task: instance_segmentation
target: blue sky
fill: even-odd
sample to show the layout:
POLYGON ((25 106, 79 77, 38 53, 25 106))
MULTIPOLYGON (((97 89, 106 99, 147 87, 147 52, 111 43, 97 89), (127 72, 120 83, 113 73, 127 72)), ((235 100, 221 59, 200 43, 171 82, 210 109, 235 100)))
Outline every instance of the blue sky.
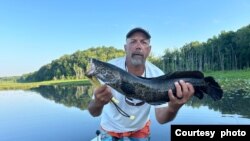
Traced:
POLYGON ((180 47, 192 41, 198 41, 202 42, 213 36, 217 36, 222 30, 227 31, 234 31, 246 25, 250 24, 250 0, 122 0, 26 0, 0 0, 0 77, 5 76, 9 76, 20 75, 38 70, 42 66, 66 54, 71 54, 79 50, 84 50, 93 47, 105 45, 106 46, 113 46, 122 50, 125 42, 125 35, 131 28, 139 26, 145 28, 151 33, 152 37, 151 43, 152 49, 154 55, 162 55, 165 49, 180 47))

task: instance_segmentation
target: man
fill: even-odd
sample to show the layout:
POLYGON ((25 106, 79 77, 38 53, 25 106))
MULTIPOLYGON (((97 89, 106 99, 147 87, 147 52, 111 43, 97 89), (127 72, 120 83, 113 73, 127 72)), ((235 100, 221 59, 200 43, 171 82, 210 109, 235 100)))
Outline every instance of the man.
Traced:
MULTIPOLYGON (((104 85, 94 90, 94 99, 89 103, 88 110, 92 116, 100 116, 102 113, 101 124, 101 137, 103 141, 116 140, 120 139, 121 141, 125 138, 130 139, 134 141, 145 141, 149 140, 150 132, 150 120, 149 118, 150 108, 152 106, 140 100, 128 98, 124 96, 107 85, 104 85), (120 102, 116 105, 121 109, 129 115, 134 115, 135 119, 132 120, 121 113, 115 104, 110 102, 111 97, 115 97, 120 102)), ((164 74, 159 68, 158 68, 146 60, 150 53, 151 49, 150 41, 151 37, 149 33, 142 28, 134 28, 127 33, 126 38, 126 43, 124 47, 126 53, 125 57, 117 58, 108 62, 113 64, 127 71, 128 72, 138 76, 149 77, 156 77, 164 74)), ((183 81, 175 82, 177 97, 173 96, 172 90, 168 90, 168 95, 170 99, 168 103, 160 105, 154 106, 155 110, 155 115, 158 122, 162 124, 166 123, 174 119, 179 109, 192 97, 194 93, 194 89, 192 85, 183 81)))

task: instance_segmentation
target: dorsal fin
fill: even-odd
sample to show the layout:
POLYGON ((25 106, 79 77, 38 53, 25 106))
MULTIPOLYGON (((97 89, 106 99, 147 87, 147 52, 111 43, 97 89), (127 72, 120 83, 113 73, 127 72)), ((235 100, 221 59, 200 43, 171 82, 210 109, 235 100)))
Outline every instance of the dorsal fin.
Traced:
POLYGON ((200 71, 175 71, 177 72, 170 73, 157 77, 151 78, 147 78, 139 76, 137 77, 144 79, 150 80, 151 79, 163 80, 170 79, 185 78, 196 78, 200 79, 204 78, 204 76, 202 72, 200 71))
POLYGON ((196 78, 201 79, 199 78, 204 78, 204 76, 202 72, 200 71, 177 71, 175 72, 171 74, 170 73, 168 77, 171 79, 172 78, 196 78))

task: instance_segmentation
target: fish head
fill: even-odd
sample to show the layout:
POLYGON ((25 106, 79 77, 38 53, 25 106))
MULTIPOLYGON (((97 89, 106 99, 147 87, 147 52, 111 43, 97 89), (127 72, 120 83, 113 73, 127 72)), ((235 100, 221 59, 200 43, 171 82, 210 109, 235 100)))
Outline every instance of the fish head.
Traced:
POLYGON ((101 84, 95 75, 95 65, 91 62, 93 61, 91 57, 89 60, 89 63, 87 64, 85 76, 87 76, 87 77, 90 81, 93 86, 97 87, 101 85, 101 84))
POLYGON ((110 85, 114 85, 118 84, 121 79, 119 71, 117 67, 111 64, 97 60, 98 59, 91 58, 87 67, 86 75, 89 79, 93 79, 93 77, 94 77, 104 82, 105 84, 110 85))
POLYGON ((91 59, 90 57, 89 62, 87 65, 86 70, 86 76, 89 77, 93 76, 95 72, 96 68, 95 70, 95 65, 94 65, 92 57, 91 59))

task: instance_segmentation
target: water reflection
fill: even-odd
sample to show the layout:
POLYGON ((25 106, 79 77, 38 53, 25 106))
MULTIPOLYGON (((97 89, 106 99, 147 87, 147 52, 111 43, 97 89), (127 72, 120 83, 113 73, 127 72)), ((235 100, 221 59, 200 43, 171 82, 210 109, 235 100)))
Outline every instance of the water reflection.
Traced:
MULTIPOLYGON (((185 105, 190 106, 193 108, 198 108, 202 106, 206 106, 210 109, 221 112, 221 113, 226 115, 227 114, 232 115, 236 114, 246 118, 250 118, 250 93, 242 89, 237 89, 233 90, 225 90, 222 100, 216 101, 214 101, 209 97, 205 95, 203 99, 201 100, 200 100, 195 97, 185 105)), ((56 102, 57 103, 63 104, 68 107, 72 107, 73 106, 83 110, 87 109, 88 102, 91 100, 92 92, 92 88, 90 85, 82 86, 62 86, 58 85, 60 86, 40 86, 42 87, 32 89, 32 91, 35 91, 42 95, 43 97, 56 102)))
POLYGON ((211 98, 206 95, 203 100, 200 100, 195 97, 190 101, 185 105, 187 105, 191 106, 194 108, 198 108, 201 106, 206 106, 210 109, 221 112, 223 114, 229 114, 233 115, 236 114, 241 116, 245 118, 250 118, 250 108, 249 110, 250 104, 250 93, 241 89, 239 90, 229 90, 231 91, 225 90, 222 100, 217 101, 213 101, 211 98))
POLYGON ((67 86, 56 85, 52 86, 39 86, 41 87, 30 89, 33 91, 35 91, 42 95, 44 98, 55 101, 57 103, 63 104, 64 105, 68 107, 76 107, 82 110, 84 110, 86 109, 88 104, 91 99, 92 92, 92 88, 90 85, 82 86, 67 86))

